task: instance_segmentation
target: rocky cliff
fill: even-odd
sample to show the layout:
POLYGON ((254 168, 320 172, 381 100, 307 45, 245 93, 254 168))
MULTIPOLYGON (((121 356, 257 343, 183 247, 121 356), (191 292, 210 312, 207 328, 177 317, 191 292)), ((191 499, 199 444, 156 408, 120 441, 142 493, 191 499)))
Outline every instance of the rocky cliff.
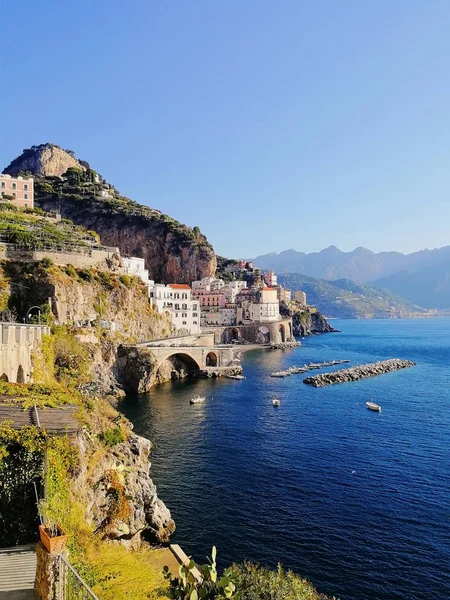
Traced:
POLYGON ((293 330, 294 335, 301 336, 307 336, 312 334, 327 333, 336 331, 327 321, 323 315, 312 307, 304 307, 292 310, 293 330))
POLYGON ((127 518, 115 520, 106 530, 106 534, 109 539, 118 540, 132 547, 139 547, 141 540, 141 533, 146 533, 153 539, 159 542, 166 542, 175 529, 175 524, 168 509, 158 497, 156 488, 149 474, 150 465, 149 456, 152 445, 150 441, 140 436, 130 433, 128 439, 107 449, 99 447, 94 438, 86 431, 81 431, 78 435, 76 441, 79 451, 79 468, 74 474, 72 486, 77 492, 77 500, 85 507, 87 519, 97 532, 105 529, 105 522, 108 518, 107 510, 110 500, 112 480, 123 487, 123 492, 129 500, 129 509, 127 518))
POLYGON ((216 267, 216 257, 211 245, 197 227, 189 228, 155 209, 140 205, 123 196, 97 173, 90 168, 87 162, 77 160, 72 153, 51 144, 45 144, 27 149, 3 171, 10 174, 31 173, 36 177, 35 192, 35 205, 49 211, 60 210, 61 216, 98 233, 104 245, 119 247, 122 255, 143 257, 152 279, 167 283, 184 283, 214 274, 216 267))

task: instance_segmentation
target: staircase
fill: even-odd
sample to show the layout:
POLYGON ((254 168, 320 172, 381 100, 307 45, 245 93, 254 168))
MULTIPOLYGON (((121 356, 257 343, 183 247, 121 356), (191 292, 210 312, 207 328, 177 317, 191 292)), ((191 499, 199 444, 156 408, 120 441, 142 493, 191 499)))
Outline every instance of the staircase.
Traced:
POLYGON ((35 600, 36 596, 34 592, 34 584, 36 569, 36 558, 34 546, 19 546, 0 550, 0 600, 35 600))

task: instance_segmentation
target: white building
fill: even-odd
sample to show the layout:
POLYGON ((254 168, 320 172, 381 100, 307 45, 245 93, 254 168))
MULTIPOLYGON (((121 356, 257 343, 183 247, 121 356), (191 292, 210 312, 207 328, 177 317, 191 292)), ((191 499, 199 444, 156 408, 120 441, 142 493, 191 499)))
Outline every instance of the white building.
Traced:
POLYGON ((126 274, 139 277, 148 287, 151 281, 149 278, 149 271, 145 267, 145 263, 144 258, 130 257, 128 258, 122 258, 123 268, 122 266, 122 271, 126 274))
POLYGON ((198 301, 192 299, 190 286, 186 284, 160 284, 150 281, 149 290, 150 303, 158 312, 162 314, 166 312, 170 314, 172 322, 178 333, 195 334, 200 333, 200 306, 198 301))
POLYGON ((194 290, 217 291, 221 290, 225 286, 225 282, 221 279, 217 279, 213 277, 209 276, 196 281, 192 281, 192 289, 194 290))
POLYGON ((247 287, 247 283, 244 281, 237 280, 230 282, 221 289, 221 291, 225 296, 230 303, 234 303, 239 292, 243 289, 247 287))

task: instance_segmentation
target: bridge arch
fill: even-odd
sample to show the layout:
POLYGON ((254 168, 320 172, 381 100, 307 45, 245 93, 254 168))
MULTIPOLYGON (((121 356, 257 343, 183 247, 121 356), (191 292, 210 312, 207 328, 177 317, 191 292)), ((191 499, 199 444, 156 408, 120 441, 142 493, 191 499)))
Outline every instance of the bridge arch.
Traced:
POLYGON ((224 330, 222 334, 222 343, 231 343, 234 341, 238 341, 240 338, 240 332, 238 328, 236 327, 229 327, 224 330))
POLYGON ((17 383, 25 383, 25 375, 24 370, 22 365, 20 364, 17 371, 17 377, 16 379, 17 383))
POLYGON ((212 351, 208 353, 206 357, 206 366, 215 367, 218 365, 218 357, 216 352, 212 352, 212 351))
POLYGON ((201 369, 201 366, 195 358, 186 352, 174 351, 161 360, 155 370, 155 376, 157 381, 172 379, 178 379, 187 375, 189 375, 201 369))

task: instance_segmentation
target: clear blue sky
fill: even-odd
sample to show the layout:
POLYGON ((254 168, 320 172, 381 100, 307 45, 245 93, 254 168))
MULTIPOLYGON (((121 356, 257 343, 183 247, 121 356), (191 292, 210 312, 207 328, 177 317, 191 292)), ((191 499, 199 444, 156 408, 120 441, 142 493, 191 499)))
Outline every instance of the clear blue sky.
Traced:
POLYGON ((128 0, 2 0, 1 161, 2 168, 24 148, 48 141, 73 150, 128 197, 158 208, 185 223, 199 226, 220 254, 239 258, 289 248, 311 252, 333 244, 346 251, 360 245, 376 250, 408 251, 450 244, 450 0, 128 0))

